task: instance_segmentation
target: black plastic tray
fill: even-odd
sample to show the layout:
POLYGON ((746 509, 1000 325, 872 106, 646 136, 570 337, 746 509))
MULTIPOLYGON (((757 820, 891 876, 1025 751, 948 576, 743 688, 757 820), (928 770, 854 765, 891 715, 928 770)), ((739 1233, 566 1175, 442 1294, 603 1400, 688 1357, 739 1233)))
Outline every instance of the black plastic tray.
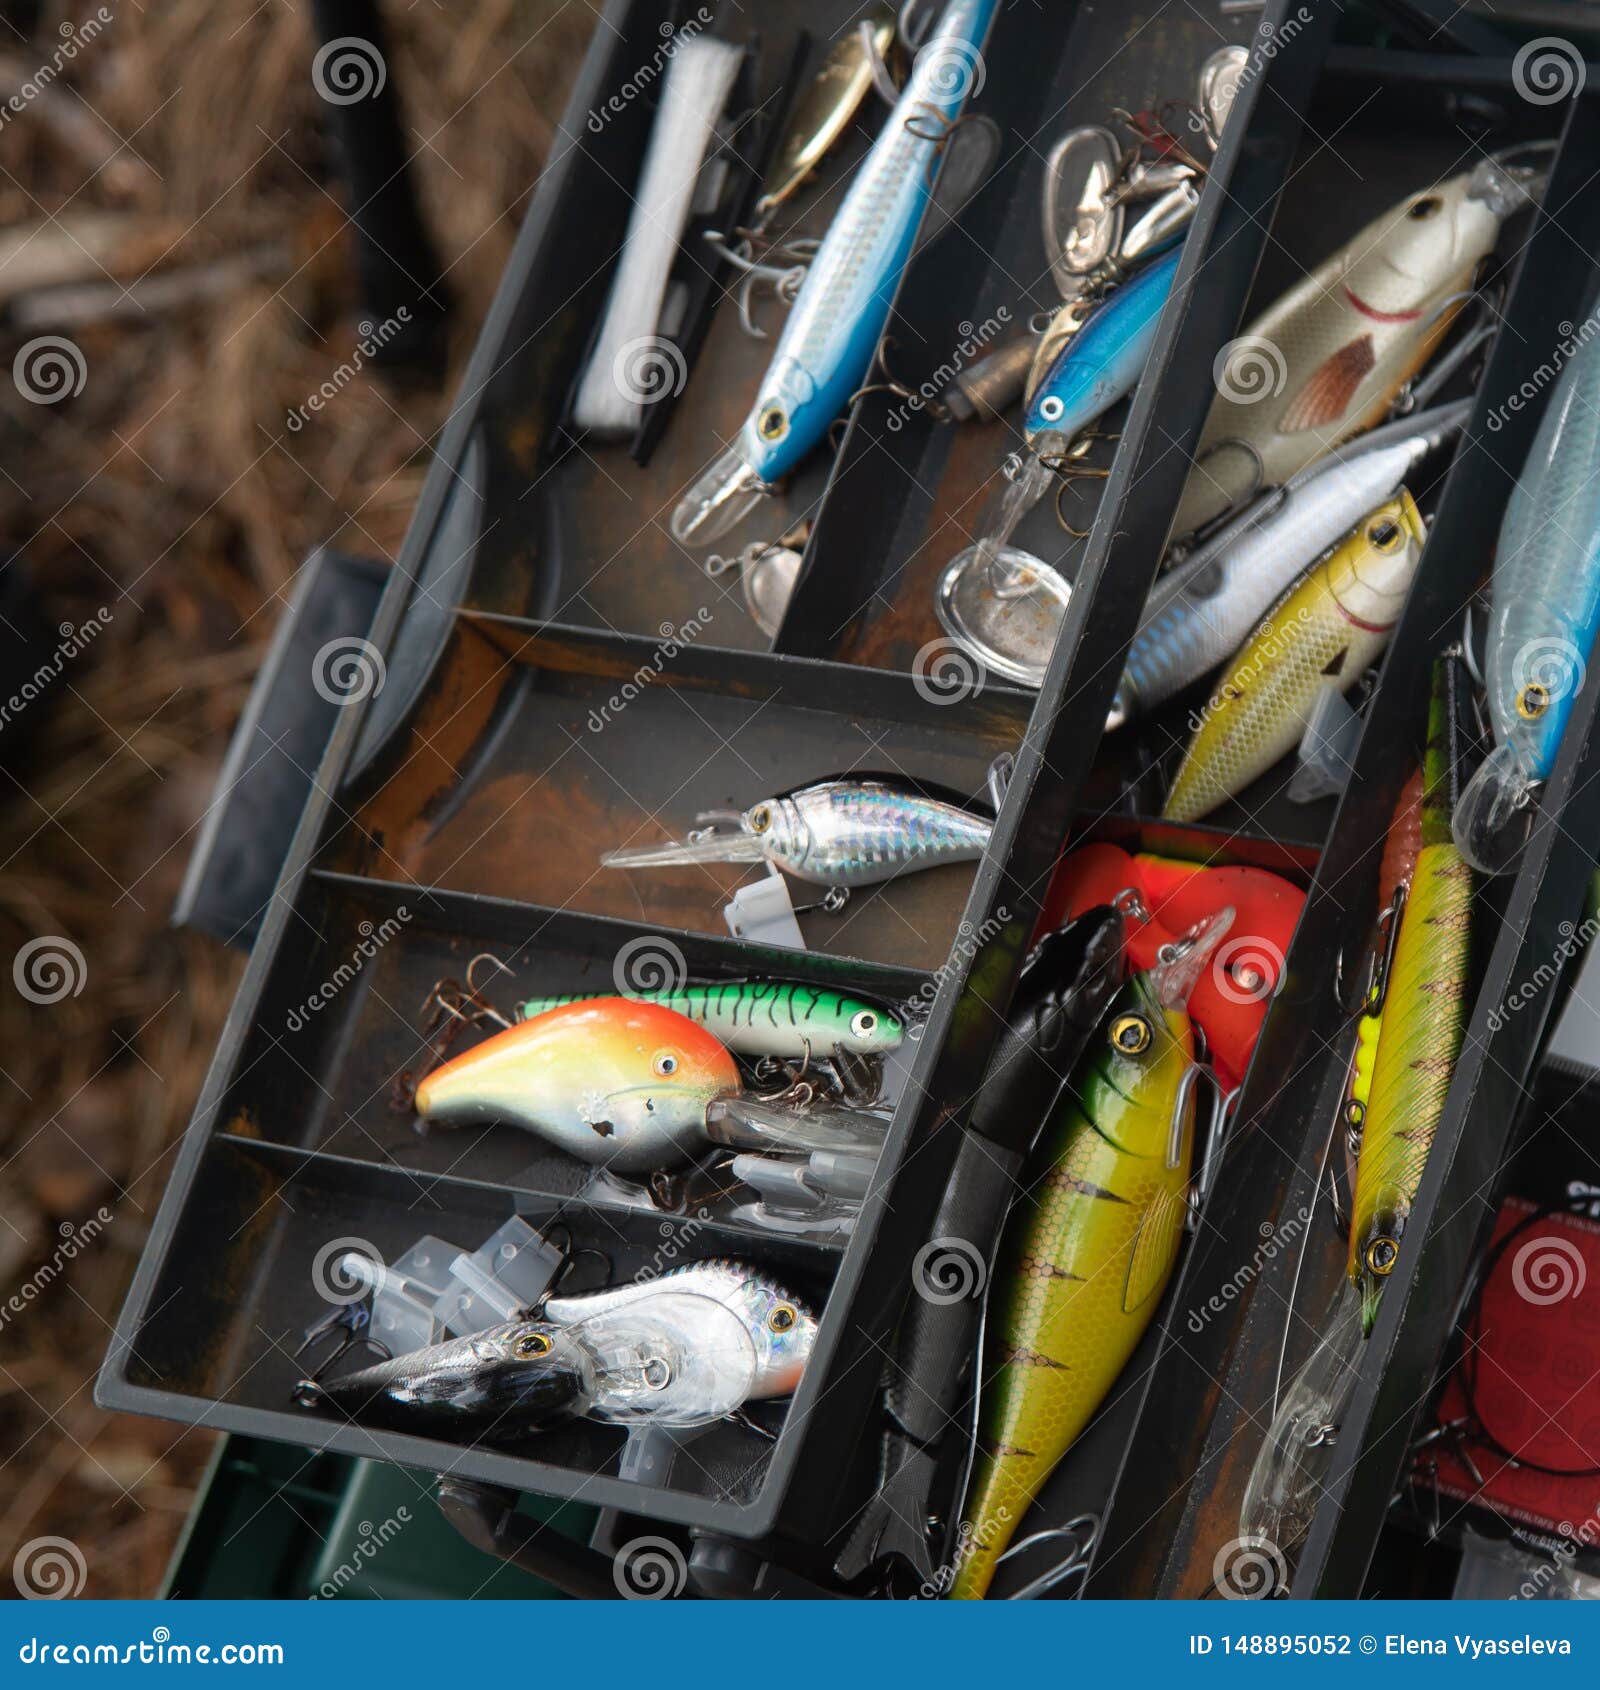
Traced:
MULTIPOLYGON (((951 705, 933 702, 907 671, 936 632, 927 591, 1011 441, 1006 428, 889 427, 890 395, 859 399, 831 473, 824 455, 793 482, 774 528, 808 508, 818 516, 799 589, 773 649, 665 533, 670 501, 741 414, 766 351, 739 338, 724 307, 643 481, 618 449, 566 444, 556 430, 622 231, 650 108, 640 99, 596 132, 585 119, 657 47, 667 10, 651 0, 613 0, 605 15, 370 636, 388 664, 383 689, 341 714, 96 1389, 103 1404, 477 1478, 732 1537, 775 1537, 820 1571, 870 1482, 880 1362, 1065 837, 1093 829, 1185 855, 1263 862, 1311 883, 1311 900, 1247 1087, 1246 1119, 1284 1117, 1250 1134, 1191 1251, 1174 1310, 1247 1227, 1275 1214, 1317 1122, 1299 1024, 1322 1002, 1334 945, 1368 913, 1338 892, 1369 871, 1401 766, 1395 736, 1369 732, 1345 803, 1182 831, 1153 825, 1138 762, 1098 732, 1207 412, 1216 350, 1281 282, 1280 262, 1314 263, 1364 219, 1460 156, 1462 121, 1499 141, 1552 132, 1561 115, 1508 97, 1509 68, 1442 51, 1329 56, 1335 9, 1274 0, 1263 18, 1214 19, 1190 8, 1149 20, 1085 1, 1050 14, 1010 4, 997 22, 980 108, 1002 125, 1002 171, 902 290, 890 331, 906 378, 1002 303, 1020 319, 1049 298, 1037 225, 1038 157, 1066 127, 1190 93, 1201 61, 1225 39, 1274 41, 1242 89, 1085 544, 1030 530, 1077 583, 1065 628, 1038 698, 990 684, 951 705), (696 1225, 576 1196, 576 1169, 508 1128, 419 1142, 385 1107, 387 1083, 416 1056, 415 1004, 432 980, 485 948, 512 964, 531 993, 606 983, 621 946, 642 936, 670 941, 695 973, 786 972, 927 1009, 873 1188, 848 1245, 772 1240, 724 1212, 696 1225), (756 1253, 825 1308, 817 1353, 772 1445, 720 1426, 659 1483, 619 1480, 613 1434, 579 1426, 518 1457, 341 1426, 291 1408, 292 1342, 320 1309, 309 1261, 328 1238, 363 1236, 387 1253, 430 1231, 471 1246, 513 1212, 550 1220, 636 1269, 670 1237, 677 1259, 756 1253), (803 917, 808 953, 773 952, 723 938, 720 905, 736 874, 602 874, 594 855, 646 823, 667 826, 806 777, 888 765, 975 791, 1000 753, 1016 762, 989 856, 974 870, 938 870, 803 917), (1334 127, 1381 161, 1322 223, 1334 127), (367 934, 393 933, 333 999, 294 1028, 290 1019, 367 934), (697 633, 617 710, 609 702, 691 618, 697 633)), ((1163 1577, 1145 1520, 1173 1507, 1158 1477, 1225 1418, 1209 1380, 1193 1381, 1171 1316, 1043 1499, 1063 1519, 1084 1500, 1108 1518, 1095 1583, 1140 1594, 1163 1577)), ((1385 668, 1371 719, 1413 721, 1442 607, 1456 603, 1476 567, 1434 540, 1427 574, 1385 668)), ((1503 946, 1528 944, 1566 911, 1558 849, 1537 842, 1514 888, 1503 946)), ((726 27, 759 37, 758 86, 782 77, 796 50, 797 9, 770 2, 740 7, 726 27)), ((1543 321, 1525 277, 1541 265, 1575 286, 1547 232, 1532 243, 1510 320, 1543 321)), ((1396 1294, 1372 1357, 1426 1370, 1427 1332, 1399 1341, 1396 1294)), ((1476 1124, 1478 1086, 1464 1077, 1441 1137, 1441 1169, 1476 1124)), ((856 11, 843 1, 805 9, 805 27, 826 40, 856 11)), ((1570 737, 1549 801, 1564 801, 1588 721, 1570 737)), ((1582 179, 1588 128, 1575 119, 1561 180, 1582 179)), ((822 190, 824 204, 853 159, 847 147, 822 190)), ((1462 1254, 1442 1226, 1441 1272, 1462 1254)))

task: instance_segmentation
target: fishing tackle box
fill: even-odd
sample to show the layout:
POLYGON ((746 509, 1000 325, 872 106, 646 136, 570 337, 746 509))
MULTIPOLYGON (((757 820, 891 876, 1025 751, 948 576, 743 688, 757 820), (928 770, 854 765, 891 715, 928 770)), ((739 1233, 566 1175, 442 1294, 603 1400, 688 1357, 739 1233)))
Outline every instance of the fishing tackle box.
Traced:
MULTIPOLYGON (((667 1530, 706 1567, 737 1542, 828 1587, 828 1569, 873 1481, 882 1359, 1064 840, 1100 837, 1200 860, 1254 862, 1290 874, 1310 895, 1246 1082, 1228 1156, 1155 1327, 1100 1416, 1045 1488, 1041 1525, 1092 1512, 1101 1522, 1084 1588, 1102 1595, 1205 1594, 1266 1420, 1293 1256, 1257 1263, 1259 1240, 1307 1205, 1334 1098, 1335 963, 1367 930, 1383 829, 1417 746, 1430 660, 1454 635, 1539 413, 1539 395, 1493 426, 1488 413, 1536 370, 1560 323, 1593 308, 1600 201, 1575 191, 1600 167, 1600 95, 1539 104, 1518 94, 1510 44, 1445 2, 1397 0, 1342 20, 1334 6, 1273 0, 1257 18, 1193 6, 1151 17, 1095 3, 1001 10, 973 104, 1003 135, 998 170, 905 279, 889 329, 893 381, 857 397, 834 461, 818 453, 766 515, 774 536, 817 503, 800 582, 771 649, 728 584, 709 580, 666 534, 675 495, 740 421, 769 352, 719 309, 649 461, 561 435, 562 420, 622 237, 653 107, 646 77, 676 16, 658 0, 610 0, 370 630, 370 678, 338 717, 96 1388, 101 1404, 358 1457, 602 1508, 601 1544, 667 1530), (1275 801, 1179 829, 1159 823, 1144 752, 1099 733, 1211 399, 1215 354, 1272 295, 1399 196, 1497 146, 1559 136, 1549 206, 1503 244, 1511 285, 1466 447, 1428 503, 1434 524, 1420 581, 1377 680, 1346 794, 1303 809, 1275 801), (421 1060, 418 1007, 433 984, 487 949, 517 971, 504 996, 611 990, 619 957, 643 943, 706 979, 777 973, 917 1009, 920 1020, 873 1187, 847 1242, 781 1235, 714 1208, 676 1215, 577 1198, 584 1170, 509 1126, 419 1137, 388 1101, 394 1076, 421 1060), (514 1213, 607 1257, 617 1278, 729 1253, 756 1261, 822 1310, 817 1351, 773 1441, 721 1423, 650 1480, 618 1477, 619 1434, 581 1422, 514 1454, 335 1424, 292 1406, 299 1337, 325 1310, 312 1265, 328 1244, 359 1239, 388 1260, 425 1232, 471 1249, 514 1213), (932 582, 972 527, 1010 437, 1004 426, 953 428, 907 400, 988 323, 1024 319, 1053 301, 1037 227, 1043 152, 1068 127, 1191 96, 1200 64, 1227 40, 1254 46, 1139 392, 1120 416, 1108 478, 1071 494, 1089 537, 1071 545, 1046 511, 1021 533, 1076 582, 1064 629, 1038 696, 978 676, 952 693, 928 685, 932 582), (887 767, 977 793, 1002 757, 1011 773, 988 857, 855 894, 842 913, 802 912, 805 953, 728 938, 720 910, 743 868, 657 876, 599 871, 598 854, 647 824, 669 831, 810 778, 887 767), (1210 1306, 1249 1263, 1244 1290, 1210 1306)), ((1358 1594, 1495 1190, 1495 1176, 1554 992, 1491 1027, 1490 1010, 1548 954, 1580 899, 1599 819, 1592 687, 1583 693, 1518 871, 1483 891, 1477 1006, 1438 1142, 1294 1590, 1358 1594)), ((755 0, 713 24, 752 42, 754 85, 775 99, 807 29, 825 44, 858 8, 755 0)), ((1324 1217, 1306 1271, 1321 1296, 1343 1253, 1324 1217)), ((825 167, 816 201, 826 212, 866 142, 857 135, 825 167)), ((1040 1570, 1030 1553, 1003 1570, 998 1595, 1040 1570)))

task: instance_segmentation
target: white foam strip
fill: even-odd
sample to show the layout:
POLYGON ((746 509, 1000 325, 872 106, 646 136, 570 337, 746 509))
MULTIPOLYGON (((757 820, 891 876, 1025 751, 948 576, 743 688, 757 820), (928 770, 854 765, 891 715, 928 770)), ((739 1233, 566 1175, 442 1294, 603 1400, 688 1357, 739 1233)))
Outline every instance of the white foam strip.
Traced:
POLYGON ((645 405, 680 392, 688 374, 677 345, 659 338, 659 323, 669 275, 687 223, 696 184, 716 124, 728 100, 743 53, 741 47, 699 35, 676 49, 665 79, 625 241, 594 350, 578 387, 572 418, 579 428, 612 436, 636 431, 645 405))

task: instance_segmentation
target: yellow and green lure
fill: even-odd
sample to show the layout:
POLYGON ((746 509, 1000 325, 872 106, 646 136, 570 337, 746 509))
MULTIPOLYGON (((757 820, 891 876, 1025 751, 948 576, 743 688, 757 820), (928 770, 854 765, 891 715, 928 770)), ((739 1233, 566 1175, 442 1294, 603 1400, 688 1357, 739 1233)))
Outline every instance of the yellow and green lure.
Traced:
POLYGON ((1420 848, 1412 873, 1388 976, 1369 1099, 1363 1116, 1347 1275, 1362 1297, 1362 1331, 1371 1331, 1384 1282, 1398 1261, 1400 1242, 1445 1104, 1465 1031, 1470 969, 1473 874, 1452 840, 1450 821, 1453 796, 1451 694, 1448 662, 1435 668, 1424 769, 1420 848))
POLYGON ((1454 679, 1459 659, 1450 656, 1435 666, 1424 766, 1418 850, 1381 994, 1381 1020, 1361 1128, 1345 1281, 1323 1321, 1318 1342, 1278 1401, 1270 1429, 1254 1464, 1241 1509, 1241 1536, 1287 1551, 1305 1535, 1322 1489, 1340 1421, 1355 1384, 1363 1339, 1372 1329, 1386 1281, 1400 1259, 1402 1240, 1456 1067, 1465 1031, 1470 968, 1472 873, 1452 841, 1450 823, 1454 783, 1454 679))
POLYGON ((1186 973, 1176 994, 1159 969, 1124 986, 1057 1108, 1049 1133, 1050 1167, 1010 1229, 1011 1272, 986 1395, 984 1439, 961 1530, 962 1548, 950 1595, 957 1600, 983 1597, 1000 1558, 1039 1489, 1100 1405, 1152 1320, 1173 1269, 1185 1224, 1194 1134, 1194 1034, 1182 1007, 1196 974, 1186 973))
POLYGON ((1387 645, 1420 561, 1425 526, 1409 493, 1402 489, 1399 495, 1370 513, 1342 542, 1284 593, 1230 663, 1221 683, 1203 709, 1169 793, 1162 815, 1172 821, 1196 821, 1245 789, 1299 745, 1322 687, 1327 683, 1347 692, 1376 661, 1387 645))

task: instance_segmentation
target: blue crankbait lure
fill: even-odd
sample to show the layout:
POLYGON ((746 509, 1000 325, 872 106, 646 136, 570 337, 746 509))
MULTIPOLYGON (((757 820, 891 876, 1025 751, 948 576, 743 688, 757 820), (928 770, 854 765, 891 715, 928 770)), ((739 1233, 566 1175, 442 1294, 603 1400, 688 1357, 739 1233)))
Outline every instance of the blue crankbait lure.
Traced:
POLYGON ((1063 449, 1092 422, 1133 391, 1148 360, 1159 321, 1182 253, 1175 250, 1118 287, 1072 336, 1036 388, 1025 409, 1024 424, 1029 449, 1041 457, 1063 449))
POLYGON ((928 42, 919 50, 908 81, 881 133, 860 168, 809 268, 751 410, 735 440, 699 477, 672 513, 671 532, 681 544, 700 546, 720 539, 816 447, 869 373, 892 302, 930 199, 943 143, 983 75, 980 52, 999 0, 950 0, 928 42))
POLYGON ((1457 849, 1474 867, 1491 874, 1507 867, 1520 838, 1508 838, 1507 825, 1550 773, 1600 625, 1600 338, 1585 343, 1562 371, 1506 511, 1493 566, 1490 616, 1485 657, 1485 685, 1495 747, 1460 796, 1451 822, 1457 849))

